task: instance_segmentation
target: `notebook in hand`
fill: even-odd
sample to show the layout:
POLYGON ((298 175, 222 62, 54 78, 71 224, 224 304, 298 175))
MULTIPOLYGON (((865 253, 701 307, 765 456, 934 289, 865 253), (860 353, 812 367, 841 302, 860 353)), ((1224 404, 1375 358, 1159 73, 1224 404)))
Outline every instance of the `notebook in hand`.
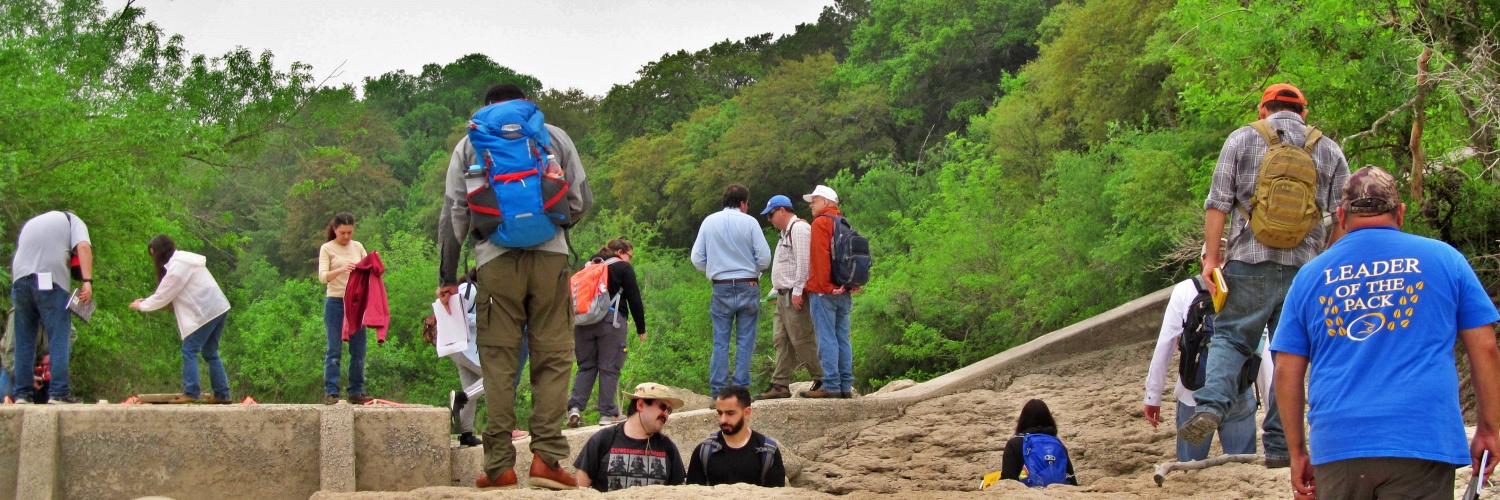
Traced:
POLYGON ((78 296, 79 290, 74 289, 70 297, 67 307, 73 314, 86 323, 88 323, 97 306, 96 301, 92 300, 85 302, 80 302, 78 296))

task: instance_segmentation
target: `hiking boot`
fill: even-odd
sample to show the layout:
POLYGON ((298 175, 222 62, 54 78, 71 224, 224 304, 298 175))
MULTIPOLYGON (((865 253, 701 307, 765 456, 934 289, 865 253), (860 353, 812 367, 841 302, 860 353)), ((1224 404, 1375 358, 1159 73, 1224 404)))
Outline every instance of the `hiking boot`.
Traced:
POLYGON ((52 398, 48 400, 47 404, 60 405, 64 405, 79 404, 83 401, 73 396, 69 395, 61 398, 52 398))
POLYGON ((612 425, 620 423, 626 421, 625 417, 616 415, 614 416, 601 416, 599 420, 599 425, 604 426, 612 425))
POLYGON ((844 393, 831 391, 827 391, 820 389, 815 390, 802 391, 799 396, 803 398, 842 398, 844 393))
POLYGON ((1206 411, 1198 411, 1185 423, 1178 430, 1179 437, 1188 442, 1197 445, 1204 443, 1215 431, 1222 420, 1222 416, 1206 411))
POLYGON ((578 428, 581 424, 581 411, 575 407, 568 410, 567 426, 570 428, 578 428))
POLYGON ((324 402, 325 405, 333 405, 339 403, 340 399, 337 394, 328 394, 330 395, 325 395, 324 402))
POLYGON ((214 396, 208 395, 210 396, 204 396, 198 400, 203 404, 232 404, 232 401, 226 398, 224 399, 218 398, 214 396))
POLYGON ((768 390, 756 396, 756 400, 774 399, 789 398, 792 396, 788 386, 774 383, 770 385, 768 390))
POLYGON ((482 472, 475 480, 475 488, 515 488, 518 484, 517 477, 514 470, 507 470, 497 478, 493 480, 487 474, 482 472))
POLYGON ((467 432, 460 434, 458 440, 460 447, 470 447, 482 445, 482 440, 475 436, 474 436, 472 432, 467 432))
POLYGON ((542 457, 534 452, 532 459, 528 482, 528 486, 557 490, 572 490, 578 487, 574 477, 561 468, 561 464, 556 468, 546 464, 542 457))
POLYGON ((1273 469, 1288 468, 1290 465, 1290 459, 1265 458, 1263 463, 1266 469, 1273 469))
POLYGON ((845 399, 851 399, 855 396, 853 396, 853 392, 841 392, 840 394, 840 398, 845 399))
POLYGON ((348 403, 355 405, 363 405, 370 402, 375 399, 365 394, 353 394, 348 397, 348 403))

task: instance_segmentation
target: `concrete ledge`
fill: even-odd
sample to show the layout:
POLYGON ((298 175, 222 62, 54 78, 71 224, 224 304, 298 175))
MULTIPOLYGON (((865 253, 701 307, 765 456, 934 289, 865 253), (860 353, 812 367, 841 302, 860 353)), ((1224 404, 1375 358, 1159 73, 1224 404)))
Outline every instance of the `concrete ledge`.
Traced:
POLYGON ((180 500, 236 498, 306 498, 324 488, 336 491, 375 490, 403 490, 448 484, 450 472, 446 410, 429 407, 357 407, 342 405, 271 405, 240 406, 0 405, 0 481, 0 498, 37 499, 130 499, 156 494, 180 500), (6 443, 20 443, 14 453, 6 443))

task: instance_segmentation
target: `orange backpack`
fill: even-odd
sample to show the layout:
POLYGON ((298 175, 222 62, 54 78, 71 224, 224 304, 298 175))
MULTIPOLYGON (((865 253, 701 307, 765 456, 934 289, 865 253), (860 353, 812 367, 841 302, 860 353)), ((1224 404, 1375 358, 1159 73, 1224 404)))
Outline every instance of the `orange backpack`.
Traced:
POLYGON ((571 277, 571 287, 575 313, 574 324, 579 326, 595 324, 604 319, 611 310, 616 311, 612 326, 619 327, 618 312, 619 295, 611 298, 608 293, 608 265, 620 261, 616 257, 604 260, 595 258, 571 277))

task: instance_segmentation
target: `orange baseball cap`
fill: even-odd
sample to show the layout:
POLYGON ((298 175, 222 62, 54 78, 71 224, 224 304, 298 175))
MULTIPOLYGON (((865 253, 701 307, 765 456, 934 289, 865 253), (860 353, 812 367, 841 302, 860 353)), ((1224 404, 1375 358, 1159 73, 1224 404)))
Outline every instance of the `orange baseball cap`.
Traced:
POLYGON ((1298 105, 1307 106, 1307 102, 1302 92, 1296 87, 1290 84, 1283 83, 1279 83, 1270 86, 1264 92, 1260 102, 1261 105, 1273 100, 1298 104, 1298 105), (1278 94, 1283 91, 1290 91, 1297 96, 1294 98, 1278 94))

